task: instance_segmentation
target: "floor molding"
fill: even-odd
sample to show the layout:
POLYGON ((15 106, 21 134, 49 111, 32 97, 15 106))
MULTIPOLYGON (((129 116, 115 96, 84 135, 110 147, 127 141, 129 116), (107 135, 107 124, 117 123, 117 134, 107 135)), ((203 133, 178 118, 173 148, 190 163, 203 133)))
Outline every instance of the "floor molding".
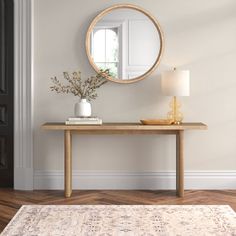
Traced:
MULTIPOLYGON (((175 171, 142 172, 111 172, 105 171, 101 172, 83 171, 73 171, 73 189, 112 189, 148 189, 152 190, 157 189, 175 189, 175 171)), ((185 189, 236 189, 236 171, 185 171, 185 189)), ((64 184, 63 171, 44 171, 36 170, 34 173, 34 189, 48 189, 50 190, 63 189, 64 184)))

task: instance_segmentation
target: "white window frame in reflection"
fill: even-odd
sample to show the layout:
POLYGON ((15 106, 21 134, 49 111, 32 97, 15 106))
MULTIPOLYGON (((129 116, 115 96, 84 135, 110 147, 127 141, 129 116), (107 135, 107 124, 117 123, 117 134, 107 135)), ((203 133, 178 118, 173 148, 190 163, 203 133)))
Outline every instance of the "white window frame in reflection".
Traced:
MULTIPOLYGON (((112 21, 101 21, 103 22, 98 22, 94 28, 93 32, 91 34, 91 41, 90 39, 91 45, 91 54, 94 59, 94 48, 93 44, 94 32, 95 32, 100 29, 110 29, 115 28, 117 29, 118 39, 118 56, 117 69, 118 67, 117 75, 117 79, 123 78, 124 76, 123 66, 125 62, 124 63, 123 50, 124 50, 122 46, 123 44, 123 36, 124 22, 112 21)), ((103 63, 107 63, 105 62, 100 62, 103 63)), ((96 64, 95 60, 94 63, 96 64)), ((96 63, 101 63, 99 62, 98 62, 96 63)))

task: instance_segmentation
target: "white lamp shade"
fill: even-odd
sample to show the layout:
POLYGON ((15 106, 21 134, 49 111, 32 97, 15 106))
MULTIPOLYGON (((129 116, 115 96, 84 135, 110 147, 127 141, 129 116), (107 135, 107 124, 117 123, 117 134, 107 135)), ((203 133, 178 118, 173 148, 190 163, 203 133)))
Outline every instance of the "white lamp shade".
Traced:
POLYGON ((185 70, 172 70, 174 71, 169 71, 163 72, 161 82, 162 92, 164 95, 171 96, 189 96, 190 92, 190 86, 189 71, 185 70))

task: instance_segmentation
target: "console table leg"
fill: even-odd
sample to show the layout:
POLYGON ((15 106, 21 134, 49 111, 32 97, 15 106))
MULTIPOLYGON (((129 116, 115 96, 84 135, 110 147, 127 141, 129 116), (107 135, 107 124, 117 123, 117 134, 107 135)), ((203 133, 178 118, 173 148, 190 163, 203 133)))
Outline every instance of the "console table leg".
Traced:
POLYGON ((176 191, 178 196, 180 197, 184 197, 184 131, 180 130, 176 135, 176 191))
POLYGON ((65 130, 64 137, 64 147, 65 151, 64 162, 64 185, 65 197, 70 197, 72 193, 72 139, 70 130, 65 130))

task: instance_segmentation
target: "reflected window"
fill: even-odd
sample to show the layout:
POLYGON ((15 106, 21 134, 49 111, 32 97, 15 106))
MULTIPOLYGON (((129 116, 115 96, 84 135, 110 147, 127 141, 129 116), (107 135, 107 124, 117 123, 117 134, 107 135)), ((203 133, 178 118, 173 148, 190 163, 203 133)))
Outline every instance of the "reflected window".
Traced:
POLYGON ((115 27, 111 28, 98 28, 94 30, 92 35, 93 39, 91 40, 92 44, 91 46, 92 51, 92 55, 95 63, 98 67, 100 69, 109 69, 110 75, 113 77, 118 78, 119 76, 119 44, 118 27, 115 27))

